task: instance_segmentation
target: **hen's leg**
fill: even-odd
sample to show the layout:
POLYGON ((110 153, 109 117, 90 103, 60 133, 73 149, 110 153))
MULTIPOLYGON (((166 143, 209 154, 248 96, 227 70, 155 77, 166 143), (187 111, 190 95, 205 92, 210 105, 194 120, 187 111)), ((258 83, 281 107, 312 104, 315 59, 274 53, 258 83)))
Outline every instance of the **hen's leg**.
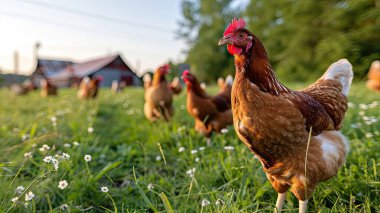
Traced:
POLYGON ((307 206, 308 200, 303 200, 305 201, 299 200, 299 213, 305 213, 307 210, 307 206))
POLYGON ((281 212, 284 202, 286 195, 286 193, 278 193, 278 197, 277 198, 275 212, 278 213, 276 212, 281 212))
POLYGON ((286 191, 289 189, 290 185, 284 184, 282 184, 271 176, 272 175, 267 174, 267 177, 271 183, 273 187, 278 193, 278 199, 277 197, 275 212, 281 212, 284 202, 286 194, 286 191))

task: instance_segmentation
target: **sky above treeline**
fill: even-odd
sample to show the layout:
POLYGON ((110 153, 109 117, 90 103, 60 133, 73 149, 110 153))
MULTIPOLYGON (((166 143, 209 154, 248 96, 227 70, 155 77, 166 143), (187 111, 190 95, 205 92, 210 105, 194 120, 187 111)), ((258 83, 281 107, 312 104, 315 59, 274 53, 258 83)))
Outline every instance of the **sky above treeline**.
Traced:
POLYGON ((38 52, 39 58, 70 60, 79 62, 94 58, 120 53, 125 61, 139 74, 155 68, 169 60, 176 62, 181 60, 185 57, 181 52, 186 48, 183 41, 176 39, 177 22, 181 19, 180 0, 167 0, 163 1, 151 0, 138 1, 132 0, 115 0, 111 1, 103 0, 67 0, 63 1, 53 0, 0 0, 0 27, 1 31, 0 42, 0 71, 5 72, 14 72, 14 52, 18 50, 19 58, 19 74, 30 74, 35 68, 34 48, 37 41, 41 44, 38 52))

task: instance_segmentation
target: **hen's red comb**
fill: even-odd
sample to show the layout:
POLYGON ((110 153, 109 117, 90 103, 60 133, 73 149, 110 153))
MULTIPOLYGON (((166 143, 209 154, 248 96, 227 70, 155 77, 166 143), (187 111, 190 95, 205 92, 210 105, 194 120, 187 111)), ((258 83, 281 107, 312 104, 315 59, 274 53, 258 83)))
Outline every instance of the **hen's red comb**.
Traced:
POLYGON ((226 35, 234 32, 235 30, 243 28, 246 26, 246 22, 241 18, 238 19, 234 18, 225 31, 223 35, 226 35))
POLYGON ((190 71, 186 70, 183 72, 183 76, 185 76, 189 74, 189 72, 190 71))

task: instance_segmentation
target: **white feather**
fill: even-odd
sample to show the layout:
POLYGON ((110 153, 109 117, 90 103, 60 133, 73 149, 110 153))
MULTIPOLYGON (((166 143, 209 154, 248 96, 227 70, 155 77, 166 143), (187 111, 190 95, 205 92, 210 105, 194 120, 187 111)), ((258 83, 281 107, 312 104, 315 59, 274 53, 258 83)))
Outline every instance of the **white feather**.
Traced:
POLYGON ((346 59, 340 59, 340 60, 330 65, 330 66, 325 73, 322 78, 325 79, 330 79, 337 80, 341 83, 343 87, 342 89, 342 93, 347 96, 350 89, 351 84, 353 77, 353 73, 352 66, 348 60, 346 59))

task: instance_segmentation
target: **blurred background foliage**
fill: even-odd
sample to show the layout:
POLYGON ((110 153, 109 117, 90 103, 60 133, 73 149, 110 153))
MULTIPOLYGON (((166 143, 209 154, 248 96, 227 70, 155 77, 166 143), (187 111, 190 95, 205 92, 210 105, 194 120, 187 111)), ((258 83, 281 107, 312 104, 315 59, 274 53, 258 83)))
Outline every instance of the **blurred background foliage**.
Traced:
POLYGON ((247 28, 261 39, 267 49, 273 67, 281 80, 290 81, 312 81, 320 77, 330 64, 341 58, 347 58, 353 65, 357 80, 364 79, 372 61, 380 58, 380 0, 327 0, 318 1, 306 0, 302 1, 290 0, 279 1, 275 0, 254 0, 242 1, 220 0, 182 0, 182 20, 180 20, 177 34, 180 39, 184 39, 190 47, 186 51, 186 62, 191 65, 191 70, 197 74, 203 81, 214 82, 218 77, 234 73, 233 58, 227 51, 225 46, 220 48, 217 44, 227 26, 233 17, 243 17, 247 22, 247 28))

